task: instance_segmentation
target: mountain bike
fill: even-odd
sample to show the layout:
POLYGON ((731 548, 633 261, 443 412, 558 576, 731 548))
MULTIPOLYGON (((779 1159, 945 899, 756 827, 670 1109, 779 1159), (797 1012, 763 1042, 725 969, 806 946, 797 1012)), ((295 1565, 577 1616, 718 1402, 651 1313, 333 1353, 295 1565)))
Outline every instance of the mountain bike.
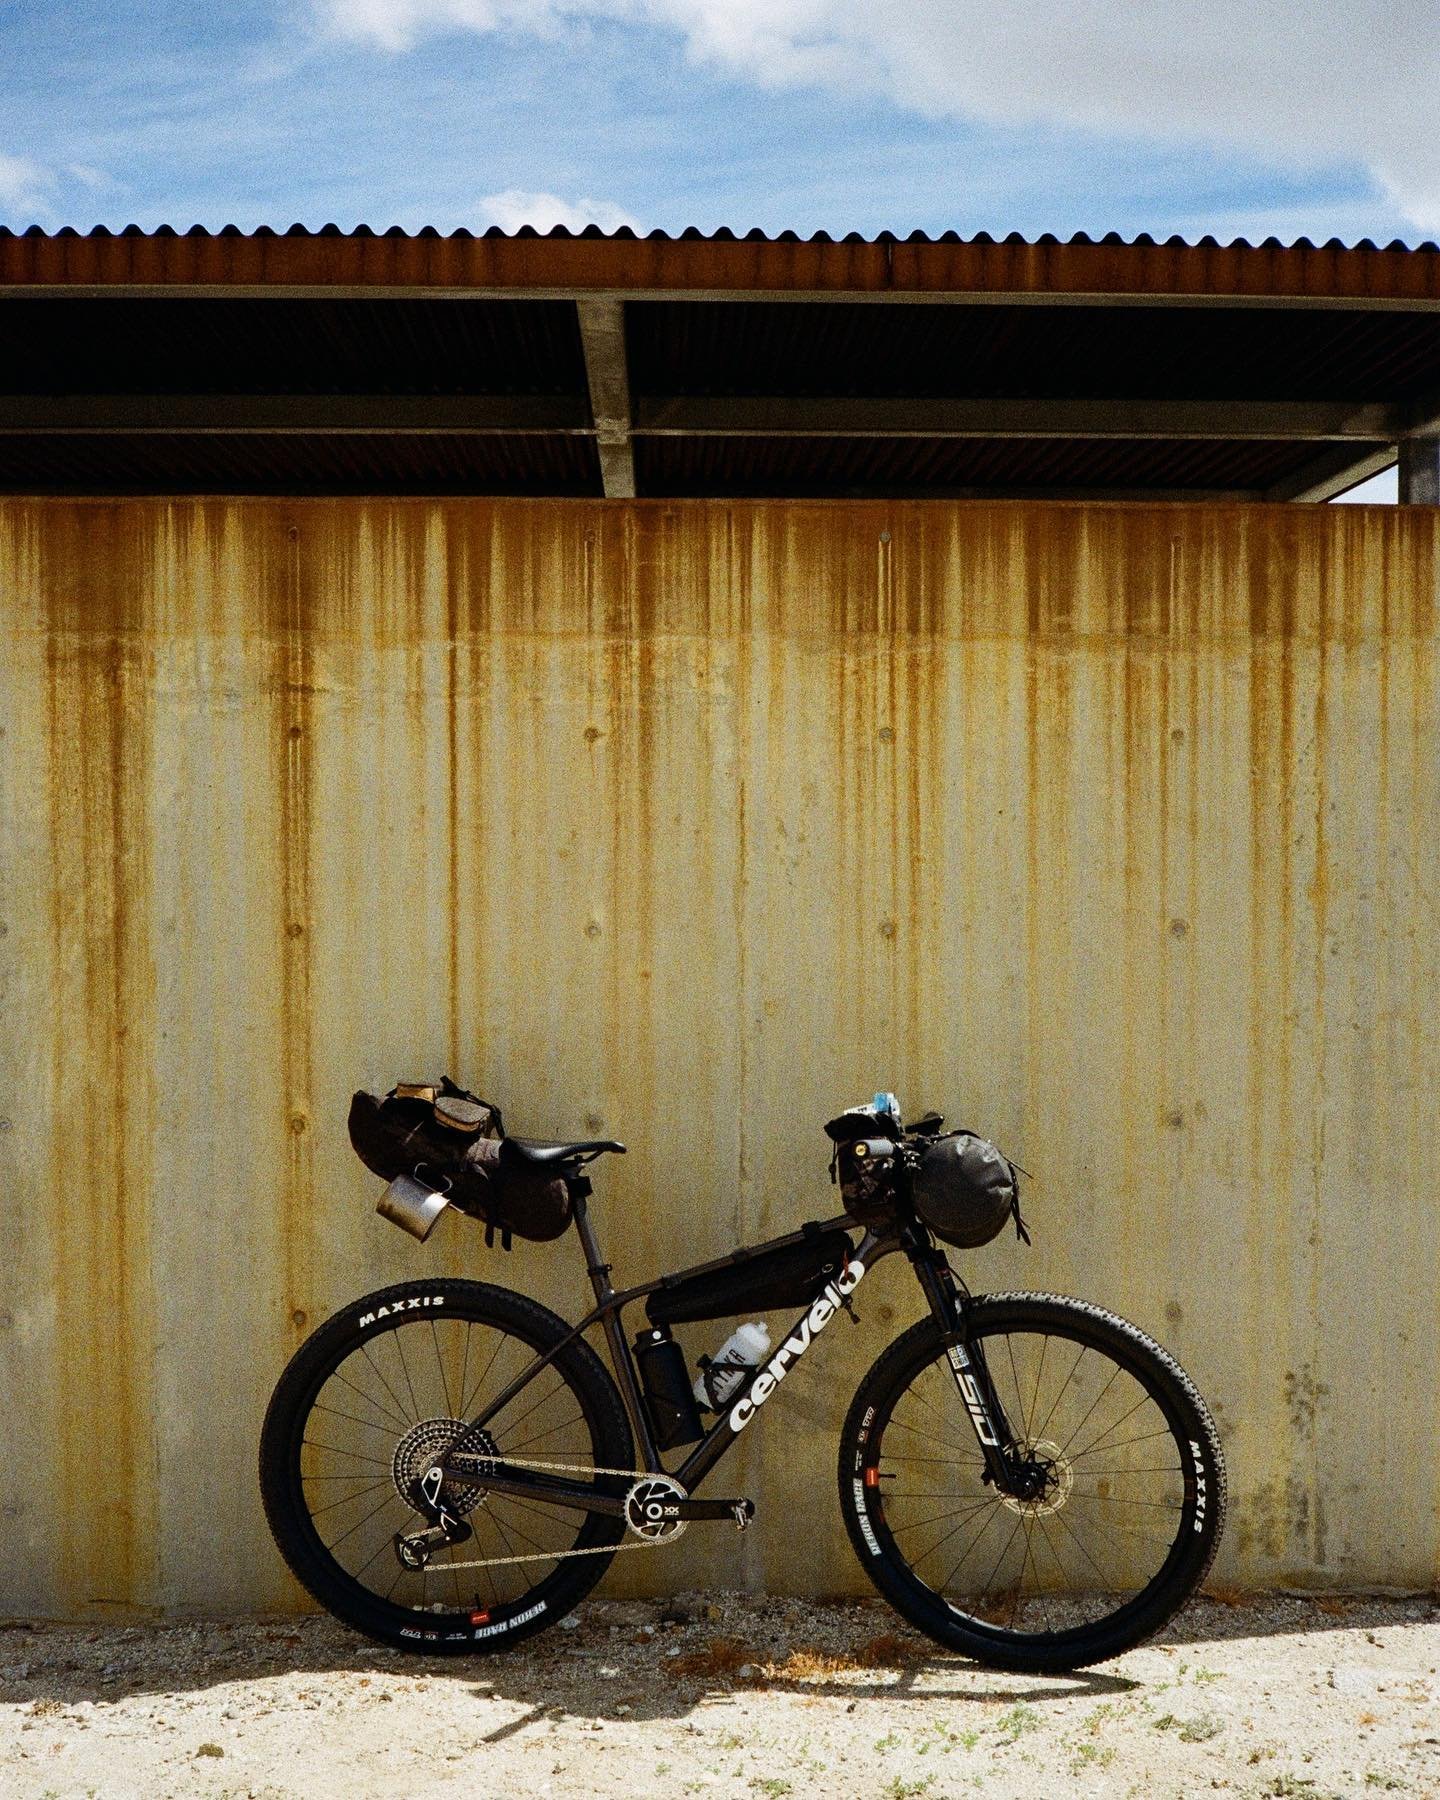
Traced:
MULTIPOLYGON (((1221 1445, 1205 1403, 1172 1357, 1135 1326, 1092 1304, 1050 1293, 971 1294, 915 1203, 913 1173, 933 1151, 940 1121, 902 1127, 896 1107, 883 1135, 844 1144, 849 1169, 872 1178, 866 1201, 834 1217, 634 1287, 615 1288, 590 1215, 589 1163, 624 1147, 613 1141, 502 1140, 497 1161, 523 1177, 563 1182, 596 1304, 577 1324, 501 1285, 442 1277, 393 1285, 349 1304, 310 1335, 281 1376, 263 1424, 259 1471, 268 1522, 288 1566, 321 1605, 361 1632, 393 1646, 437 1655, 507 1649, 570 1613, 620 1553, 660 1554, 694 1523, 749 1528, 756 1510, 748 1496, 702 1496, 700 1487, 843 1312, 863 1318, 865 1278, 884 1257, 902 1253, 913 1270, 925 1314, 884 1349, 857 1388, 840 1436, 837 1474, 841 1512, 857 1559, 879 1592, 911 1624, 948 1649, 1009 1671, 1067 1671, 1116 1656, 1158 1630, 1191 1596, 1212 1566, 1227 1499, 1221 1445), (788 1306, 801 1310, 770 1355, 703 1367, 695 1387, 671 1326, 788 1306), (621 1315, 643 1301, 647 1318, 632 1347, 621 1315), (598 1326, 611 1369, 583 1335, 598 1326)), ((427 1216, 444 1206, 443 1188, 424 1189, 427 1216)))

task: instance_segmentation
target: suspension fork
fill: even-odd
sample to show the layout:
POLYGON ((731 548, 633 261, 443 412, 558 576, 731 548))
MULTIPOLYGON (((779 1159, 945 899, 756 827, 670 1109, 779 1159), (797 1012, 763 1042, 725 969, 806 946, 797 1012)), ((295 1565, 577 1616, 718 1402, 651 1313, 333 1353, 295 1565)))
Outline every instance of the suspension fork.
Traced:
POLYGON ((989 1373, 982 1344, 969 1336, 967 1313, 969 1292, 955 1277, 943 1253, 931 1242, 917 1240, 904 1246, 940 1329, 955 1386, 974 1431, 986 1468, 985 1480, 994 1483, 1002 1493, 1010 1490, 1017 1447, 1014 1433, 989 1373))

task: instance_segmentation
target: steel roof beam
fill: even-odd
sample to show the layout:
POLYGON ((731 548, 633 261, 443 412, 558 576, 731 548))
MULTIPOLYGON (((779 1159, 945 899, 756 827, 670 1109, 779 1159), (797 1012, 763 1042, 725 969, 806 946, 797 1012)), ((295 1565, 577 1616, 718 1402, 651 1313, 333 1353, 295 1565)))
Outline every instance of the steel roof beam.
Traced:
POLYGON ((1391 406, 1307 401, 1074 399, 1068 398, 924 398, 800 396, 640 398, 635 399, 635 435, 654 436, 929 438, 1074 438, 1314 441, 1393 439, 1404 433, 1402 410, 1391 406))
POLYGON ((1399 446, 1398 500, 1400 504, 1440 506, 1440 436, 1412 437, 1399 446))
POLYGON ((31 435, 118 434, 134 435, 335 434, 408 435, 419 434, 592 435, 589 412, 580 396, 409 394, 0 394, 0 433, 31 435))
POLYGON ((1393 443, 1382 444, 1330 446, 1266 490, 1262 498, 1273 501, 1322 503, 1330 500, 1396 464, 1397 450, 1393 443))
POLYGON ((633 498, 636 492, 631 432, 632 417, 625 338, 624 305, 620 300, 607 299, 579 301, 577 308, 604 492, 606 498, 633 498))

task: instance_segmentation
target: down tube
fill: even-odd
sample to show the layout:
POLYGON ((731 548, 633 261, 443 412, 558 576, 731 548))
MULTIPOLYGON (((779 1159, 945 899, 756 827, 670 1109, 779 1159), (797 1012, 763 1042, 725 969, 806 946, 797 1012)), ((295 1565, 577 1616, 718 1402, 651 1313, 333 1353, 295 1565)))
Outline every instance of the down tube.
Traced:
POLYGON ((728 1405, 718 1421, 674 1475, 691 1495, 746 1428, 753 1424, 771 1395, 843 1307, 868 1272, 880 1258, 900 1247, 893 1234, 881 1237, 868 1231, 836 1280, 826 1284, 742 1390, 728 1405))

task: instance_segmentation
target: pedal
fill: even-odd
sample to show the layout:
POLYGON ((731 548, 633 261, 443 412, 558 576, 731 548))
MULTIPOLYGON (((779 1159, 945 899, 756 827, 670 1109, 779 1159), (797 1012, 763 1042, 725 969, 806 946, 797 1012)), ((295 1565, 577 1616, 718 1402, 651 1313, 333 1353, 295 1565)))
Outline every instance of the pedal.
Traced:
POLYGON ((732 1514, 737 1531, 743 1533, 752 1521, 755 1515, 755 1505, 753 1501, 747 1498, 734 1501, 732 1509, 732 1514))

